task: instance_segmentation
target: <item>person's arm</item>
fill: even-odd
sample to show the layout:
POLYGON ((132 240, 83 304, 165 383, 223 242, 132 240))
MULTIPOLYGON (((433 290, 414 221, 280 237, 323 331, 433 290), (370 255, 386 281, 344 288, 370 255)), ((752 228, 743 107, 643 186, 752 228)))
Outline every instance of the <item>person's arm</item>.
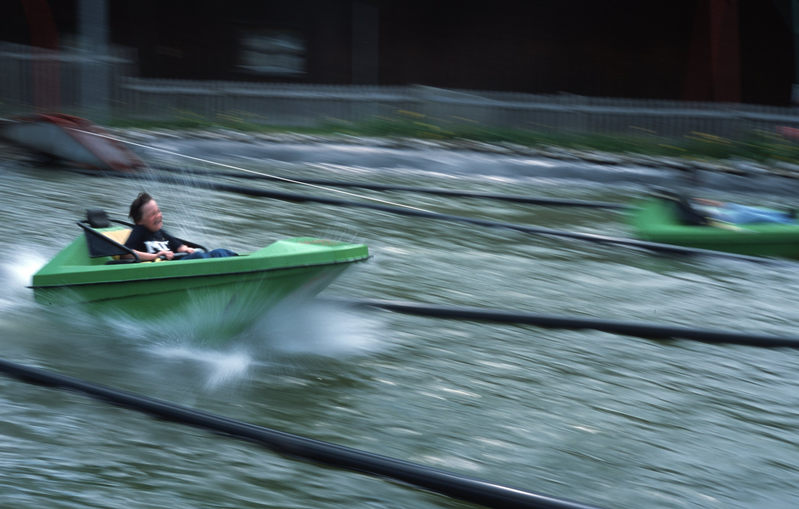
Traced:
POLYGON ((183 241, 177 238, 162 230, 163 235, 169 242, 169 246, 173 248, 175 253, 185 253, 189 254, 194 252, 194 249, 184 244, 183 241))
MULTIPOLYGON (((145 246, 144 241, 146 236, 146 232, 141 227, 135 226, 132 230, 130 235, 126 241, 125 246, 132 250, 138 256, 141 261, 152 261, 161 258, 169 260, 174 259, 174 253, 169 250, 162 250, 155 253, 150 253, 141 249, 145 246)), ((129 255, 123 255, 122 258, 133 258, 133 256, 128 254, 129 255)))
MULTIPOLYGON (((141 261, 152 261, 162 257, 165 259, 170 260, 174 259, 174 253, 169 250, 163 250, 156 253, 149 253, 133 249, 134 253, 135 252, 141 261)), ((131 255, 124 255, 129 258, 131 255)))

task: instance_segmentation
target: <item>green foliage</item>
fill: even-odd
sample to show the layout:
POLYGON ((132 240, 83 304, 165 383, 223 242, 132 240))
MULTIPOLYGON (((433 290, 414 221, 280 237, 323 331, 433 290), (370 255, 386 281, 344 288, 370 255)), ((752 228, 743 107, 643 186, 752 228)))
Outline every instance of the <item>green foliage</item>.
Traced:
POLYGON ((468 140, 487 143, 507 143, 531 147, 558 147, 614 153, 635 153, 647 155, 704 159, 720 159, 739 158, 762 162, 772 160, 799 163, 799 143, 773 132, 759 131, 753 132, 741 140, 732 140, 706 133, 694 132, 680 138, 664 138, 643 129, 632 128, 628 134, 607 134, 564 132, 544 128, 534 129, 514 129, 489 126, 465 118, 432 119, 418 113, 400 110, 393 116, 378 117, 358 123, 329 119, 316 127, 295 127, 271 125, 266 120, 247 113, 222 115, 212 121, 188 112, 179 112, 173 120, 162 122, 149 122, 130 120, 118 120, 112 125, 124 128, 150 128, 188 130, 227 129, 246 132, 274 133, 289 132, 313 135, 341 135, 371 137, 393 137, 438 140, 468 140))

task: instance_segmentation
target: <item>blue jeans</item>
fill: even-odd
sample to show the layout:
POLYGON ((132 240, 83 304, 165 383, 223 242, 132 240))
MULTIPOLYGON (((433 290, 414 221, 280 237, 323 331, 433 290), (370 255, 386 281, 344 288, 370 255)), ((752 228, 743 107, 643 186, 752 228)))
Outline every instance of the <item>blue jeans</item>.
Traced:
POLYGON ((204 252, 200 250, 198 250, 181 258, 181 260, 199 259, 210 258, 217 258, 233 256, 237 256, 237 253, 223 248, 218 248, 220 249, 215 249, 208 252, 204 252))

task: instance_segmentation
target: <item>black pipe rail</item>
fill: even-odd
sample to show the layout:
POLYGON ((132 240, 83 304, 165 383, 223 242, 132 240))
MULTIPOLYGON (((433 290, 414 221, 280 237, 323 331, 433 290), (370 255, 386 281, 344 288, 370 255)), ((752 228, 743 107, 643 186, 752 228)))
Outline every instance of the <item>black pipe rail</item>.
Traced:
MULTIPOLYGON (((295 203, 314 202, 338 206, 357 207, 404 215, 471 224, 488 227, 509 229, 529 234, 565 238, 644 249, 657 252, 682 255, 704 255, 758 263, 787 264, 787 260, 744 255, 719 251, 643 241, 634 239, 620 238, 597 234, 565 231, 536 226, 531 226, 486 220, 427 211, 410 207, 407 208, 326 197, 304 195, 279 191, 264 190, 228 184, 194 180, 190 182, 177 180, 173 177, 148 175, 148 179, 152 181, 194 186, 200 188, 229 192, 251 196, 271 198, 295 203)), ((82 174, 141 180, 142 176, 117 172, 111 173, 90 172, 79 170, 82 174)))
POLYGON ((0 371, 23 382, 62 389, 74 390, 96 399, 163 419, 204 429, 253 442, 285 455, 343 469, 395 480, 454 498, 490 507, 529 509, 592 509, 592 506, 525 491, 393 458, 299 436, 176 405, 171 403, 94 384, 75 378, 30 367, 0 359, 0 371))
POLYGON ((547 315, 470 307, 450 307, 419 303, 381 300, 319 299, 326 301, 357 307, 379 309, 401 313, 447 319, 458 319, 501 323, 533 325, 544 328, 582 330, 595 330, 622 335, 652 339, 682 339, 717 344, 735 344, 759 347, 799 348, 799 337, 785 337, 769 335, 694 328, 678 326, 662 325, 597 319, 547 315))

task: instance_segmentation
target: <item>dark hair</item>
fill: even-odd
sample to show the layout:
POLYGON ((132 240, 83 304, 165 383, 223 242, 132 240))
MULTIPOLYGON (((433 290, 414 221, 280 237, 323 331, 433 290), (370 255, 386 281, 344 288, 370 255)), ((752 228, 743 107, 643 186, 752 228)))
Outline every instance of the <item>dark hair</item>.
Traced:
POLYGON ((133 223, 138 223, 141 218, 142 214, 141 209, 144 205, 153 199, 149 194, 145 192, 141 192, 132 203, 130 207, 129 213, 129 217, 135 222, 133 223))

